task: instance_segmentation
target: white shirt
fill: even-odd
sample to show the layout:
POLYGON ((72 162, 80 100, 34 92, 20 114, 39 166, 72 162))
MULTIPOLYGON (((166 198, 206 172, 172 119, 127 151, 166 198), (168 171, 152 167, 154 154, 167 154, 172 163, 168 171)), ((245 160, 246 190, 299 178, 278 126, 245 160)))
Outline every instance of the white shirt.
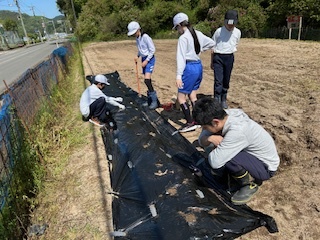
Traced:
POLYGON ((147 57, 146 60, 148 61, 154 56, 155 52, 155 47, 153 42, 150 36, 146 33, 143 34, 137 38, 136 39, 136 43, 138 50, 138 57, 147 57))
POLYGON ((224 26, 217 29, 212 37, 214 41, 214 45, 213 50, 214 48, 214 53, 226 54, 230 54, 236 52, 237 50, 237 46, 240 40, 241 36, 241 32, 238 28, 234 27, 232 31, 226 30, 228 29, 224 26))
POLYGON ((124 107, 125 106, 121 104, 116 101, 122 101, 122 98, 118 98, 110 97, 106 96, 95 84, 93 84, 88 87, 85 90, 82 94, 81 98, 80 99, 80 110, 82 114, 84 117, 88 117, 90 113, 90 108, 89 106, 96 100, 101 97, 104 97, 107 103, 110 103, 111 105, 118 106, 118 107, 123 109, 124 107))
POLYGON ((192 61, 196 61, 200 60, 200 54, 202 52, 212 48, 214 46, 214 42, 211 38, 206 36, 202 32, 195 30, 200 46, 200 53, 198 54, 196 54, 194 46, 194 40, 190 31, 186 28, 185 32, 179 37, 177 49, 177 75, 176 79, 182 79, 182 75, 184 71, 186 64, 186 60, 192 61))
MULTIPOLYGON (((256 157, 267 165, 270 171, 276 171, 279 165, 280 161, 274 141, 268 132, 261 126, 250 118, 240 109, 229 109, 226 110, 228 117, 222 130, 223 141, 218 146, 209 153, 208 161, 212 168, 217 169, 223 166, 241 151, 245 151, 256 157)), ((208 130, 203 130, 199 137, 199 143, 201 144, 200 137, 213 135, 208 130)))

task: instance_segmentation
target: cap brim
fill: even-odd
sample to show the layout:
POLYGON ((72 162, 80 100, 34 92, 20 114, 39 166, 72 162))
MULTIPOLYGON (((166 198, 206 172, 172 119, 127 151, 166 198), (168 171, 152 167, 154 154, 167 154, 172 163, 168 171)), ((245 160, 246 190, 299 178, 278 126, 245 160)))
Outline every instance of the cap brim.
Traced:
POLYGON ((128 34, 126 35, 131 36, 136 33, 137 30, 133 31, 128 32, 128 34))

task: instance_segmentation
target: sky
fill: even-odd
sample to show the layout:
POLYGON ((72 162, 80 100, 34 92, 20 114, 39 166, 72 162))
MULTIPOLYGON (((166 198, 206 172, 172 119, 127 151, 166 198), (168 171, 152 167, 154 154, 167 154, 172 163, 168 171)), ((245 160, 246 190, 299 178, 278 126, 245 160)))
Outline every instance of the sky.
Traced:
POLYGON ((22 13, 24 13, 30 15, 28 16, 33 16, 34 13, 37 16, 43 16, 47 18, 51 19, 57 16, 62 15, 59 11, 56 4, 56 0, 0 0, 0 10, 7 10, 15 12, 19 12, 17 7, 16 2, 17 1, 20 7, 21 14, 22 13))

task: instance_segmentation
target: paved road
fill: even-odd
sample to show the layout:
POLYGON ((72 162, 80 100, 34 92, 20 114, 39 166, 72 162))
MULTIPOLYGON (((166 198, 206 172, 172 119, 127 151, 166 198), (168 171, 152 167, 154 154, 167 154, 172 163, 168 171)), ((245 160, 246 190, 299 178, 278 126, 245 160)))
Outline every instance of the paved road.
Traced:
POLYGON ((46 59, 52 52, 55 49, 60 46, 55 42, 46 42, 46 43, 15 49, 10 50, 6 51, 0 51, 0 94, 3 93, 6 88, 4 82, 5 79, 5 83, 9 85, 18 79, 26 70, 35 66, 39 63, 46 59))

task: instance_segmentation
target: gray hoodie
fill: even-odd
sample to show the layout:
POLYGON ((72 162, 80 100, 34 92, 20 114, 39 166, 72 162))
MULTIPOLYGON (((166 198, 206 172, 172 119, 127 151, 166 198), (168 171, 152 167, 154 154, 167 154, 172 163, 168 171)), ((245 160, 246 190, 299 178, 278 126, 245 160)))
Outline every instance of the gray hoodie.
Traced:
MULTIPOLYGON (((245 151, 256 157, 266 164, 268 165, 269 171, 276 171, 279 165, 280 161, 274 141, 268 132, 261 126, 250 118, 241 109, 229 109, 224 111, 228 113, 228 118, 222 130, 223 141, 218 146, 209 153, 208 161, 212 168, 217 169, 223 166, 241 151, 245 151)), ((209 136, 213 134, 207 130, 203 130, 199 137, 199 143, 202 136, 209 136)))

